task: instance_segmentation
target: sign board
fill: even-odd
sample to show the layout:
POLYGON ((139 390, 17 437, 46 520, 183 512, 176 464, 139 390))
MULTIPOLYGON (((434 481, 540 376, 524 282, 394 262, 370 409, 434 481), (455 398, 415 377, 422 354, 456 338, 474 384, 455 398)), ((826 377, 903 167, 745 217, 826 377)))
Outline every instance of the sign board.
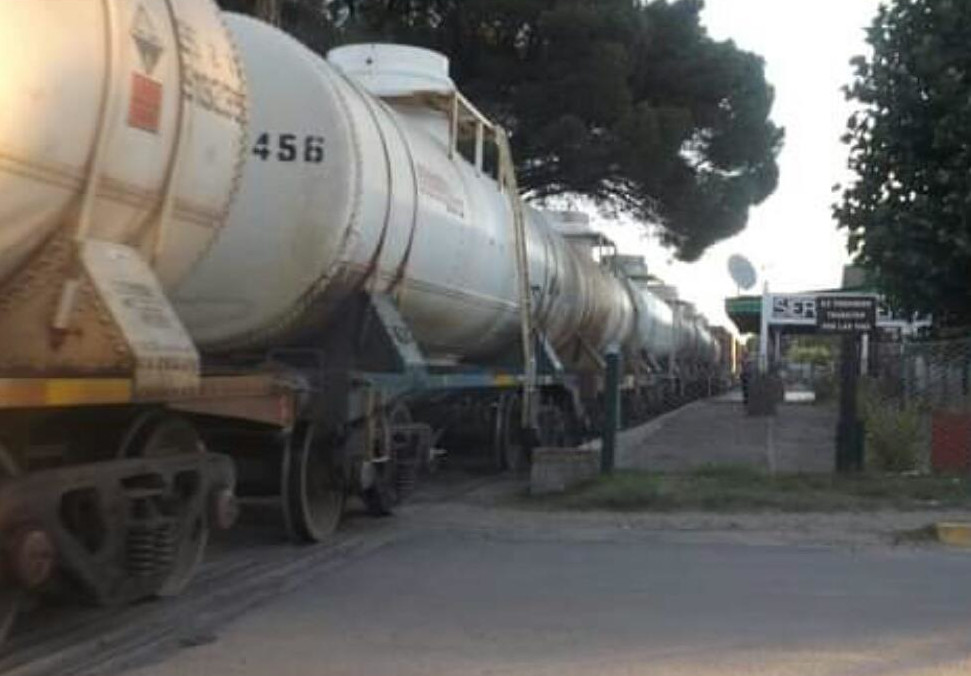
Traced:
POLYGON ((839 332, 851 330, 838 328, 839 321, 847 321, 847 317, 828 315, 824 326, 819 319, 820 313, 827 312, 819 308, 820 299, 826 299, 830 312, 837 302, 840 306, 835 312, 846 312, 848 308, 863 309, 873 313, 862 317, 856 314, 855 319, 867 322, 868 328, 852 330, 871 331, 875 328, 896 329, 904 335, 911 335, 931 325, 931 319, 927 317, 906 317, 894 315, 884 300, 878 294, 851 292, 833 292, 821 294, 770 294, 764 300, 763 307, 768 307, 768 326, 779 326, 804 327, 810 330, 839 332))
POLYGON ((817 318, 817 327, 821 332, 836 333, 860 333, 871 332, 876 328, 877 310, 877 300, 875 296, 859 295, 822 295, 817 298, 816 306, 817 318))
POLYGON ((84 267, 109 315, 121 333, 135 363, 134 379, 137 395, 148 398, 180 395, 196 391, 199 386, 200 358, 195 346, 170 303, 151 268, 133 248, 104 241, 89 240, 82 243, 81 256, 84 267))

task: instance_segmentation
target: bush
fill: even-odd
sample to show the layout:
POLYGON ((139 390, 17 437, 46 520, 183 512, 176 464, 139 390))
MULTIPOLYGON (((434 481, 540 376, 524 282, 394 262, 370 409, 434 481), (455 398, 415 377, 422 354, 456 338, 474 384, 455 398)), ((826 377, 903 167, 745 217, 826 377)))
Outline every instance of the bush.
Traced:
POLYGON ((921 433, 921 418, 919 413, 914 407, 900 406, 895 402, 883 399, 877 389, 865 381, 861 381, 859 404, 859 410, 865 425, 865 450, 867 467, 874 470, 886 472, 901 472, 912 471, 918 468, 921 433))

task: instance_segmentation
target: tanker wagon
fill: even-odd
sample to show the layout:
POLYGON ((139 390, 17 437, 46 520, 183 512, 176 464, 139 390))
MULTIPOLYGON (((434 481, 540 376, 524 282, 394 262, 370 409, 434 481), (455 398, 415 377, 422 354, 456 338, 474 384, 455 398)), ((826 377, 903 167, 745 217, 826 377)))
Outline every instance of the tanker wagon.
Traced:
POLYGON ((439 448, 473 435, 500 467, 522 467, 530 444, 567 445, 587 423, 584 403, 596 405, 605 349, 619 348, 640 371, 639 388, 663 360, 709 360, 697 343, 681 345, 704 328, 693 316, 673 323, 672 308, 594 249, 605 243, 571 216, 527 208, 519 199, 506 136, 454 88, 445 56, 393 44, 340 47, 323 60, 286 35, 253 19, 221 13, 211 0, 36 0, 0 5, 0 640, 24 595, 58 582, 101 604, 181 591, 199 564, 211 529, 229 527, 236 516, 236 491, 278 494, 288 531, 298 541, 320 541, 336 528, 347 494, 359 494, 373 513, 387 514, 439 448))

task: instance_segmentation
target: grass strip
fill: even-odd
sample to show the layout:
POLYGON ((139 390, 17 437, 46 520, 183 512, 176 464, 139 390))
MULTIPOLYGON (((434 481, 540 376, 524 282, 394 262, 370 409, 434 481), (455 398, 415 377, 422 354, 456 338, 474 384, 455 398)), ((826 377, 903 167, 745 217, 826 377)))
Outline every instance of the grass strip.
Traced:
POLYGON ((702 467, 690 473, 655 473, 639 471, 620 471, 560 495, 529 499, 535 506, 562 509, 671 512, 678 511, 727 512, 775 511, 780 512, 830 512, 896 510, 906 511, 971 508, 971 480, 964 477, 866 473, 858 475, 802 474, 769 475, 754 469, 738 466, 702 467))

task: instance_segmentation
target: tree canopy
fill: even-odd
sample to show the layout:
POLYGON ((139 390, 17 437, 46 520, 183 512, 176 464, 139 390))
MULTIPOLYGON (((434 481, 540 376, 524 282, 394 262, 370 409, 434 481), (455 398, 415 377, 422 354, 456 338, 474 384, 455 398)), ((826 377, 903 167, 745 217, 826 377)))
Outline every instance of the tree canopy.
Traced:
MULTIPOLYGON (((567 195, 591 197, 599 204, 660 225, 662 238, 684 260, 697 259, 709 245, 744 229, 750 207, 773 193, 778 181, 777 157, 784 133, 770 119, 774 89, 765 80, 763 59, 727 41, 712 40, 700 22, 703 0, 639 2, 635 0, 298 0, 282 0, 281 25, 319 52, 334 44, 364 40, 390 41, 431 47, 451 57, 453 79, 473 102, 510 131, 521 187, 528 196, 539 198, 567 195)), ((251 11, 255 0, 224 0, 224 6, 251 11)))
POLYGON ((844 190, 834 211, 842 227, 848 231, 850 252, 901 309, 931 313, 942 323, 955 325, 971 323, 971 96, 971 4, 960 0, 893 0, 880 8, 866 36, 874 51, 871 58, 854 58, 855 78, 846 95, 861 107, 848 121, 849 165, 856 177, 844 190))

